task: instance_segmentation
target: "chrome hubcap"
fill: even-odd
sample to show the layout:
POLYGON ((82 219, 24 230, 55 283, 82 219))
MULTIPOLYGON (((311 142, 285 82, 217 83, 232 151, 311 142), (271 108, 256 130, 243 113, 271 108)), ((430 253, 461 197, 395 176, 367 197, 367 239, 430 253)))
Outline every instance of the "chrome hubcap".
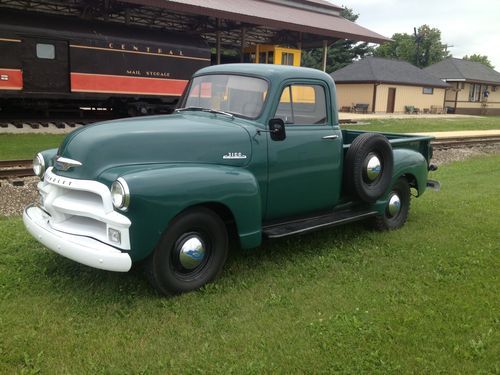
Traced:
POLYGON ((378 157, 373 155, 368 161, 366 168, 366 175, 369 181, 373 181, 377 179, 381 172, 381 163, 378 157))
POLYGON ((390 197, 387 209, 389 216, 392 217, 396 216, 399 212, 401 208, 401 201, 398 195, 394 193, 390 197))
POLYGON ((205 258, 206 254, 206 248, 204 243, 201 238, 195 235, 191 235, 183 240, 179 245, 178 253, 179 255, 179 261, 184 269, 191 270, 197 267, 202 263, 205 258))

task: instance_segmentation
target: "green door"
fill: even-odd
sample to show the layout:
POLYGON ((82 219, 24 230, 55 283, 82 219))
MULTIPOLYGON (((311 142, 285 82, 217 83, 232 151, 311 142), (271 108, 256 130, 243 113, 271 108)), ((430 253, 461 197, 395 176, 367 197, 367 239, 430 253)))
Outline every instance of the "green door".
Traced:
POLYGON ((279 102, 276 106, 274 117, 284 119, 286 131, 286 138, 282 141, 274 141, 268 136, 268 166, 269 170, 268 189, 267 220, 283 218, 310 213, 317 211, 333 208, 339 199, 340 193, 342 170, 342 143, 341 132, 337 124, 332 126, 332 115, 330 107, 330 94, 327 87, 319 83, 310 82, 291 83, 284 87, 279 102))

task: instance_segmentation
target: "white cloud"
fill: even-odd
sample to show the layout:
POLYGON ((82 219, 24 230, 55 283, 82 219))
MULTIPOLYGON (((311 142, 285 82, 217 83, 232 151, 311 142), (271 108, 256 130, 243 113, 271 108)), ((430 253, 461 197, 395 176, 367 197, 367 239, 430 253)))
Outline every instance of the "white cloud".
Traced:
POLYGON ((360 15, 357 22, 361 25, 390 38, 395 33, 413 33, 413 27, 418 27, 424 24, 440 29, 442 34, 442 42, 452 46, 449 50, 455 58, 476 53, 488 56, 498 72, 500 69, 500 24, 498 20, 500 13, 500 0, 480 0, 476 1, 464 0, 447 1, 439 0, 421 0, 417 1, 411 0, 349 0, 347 4, 332 0, 333 3, 351 8, 360 15))

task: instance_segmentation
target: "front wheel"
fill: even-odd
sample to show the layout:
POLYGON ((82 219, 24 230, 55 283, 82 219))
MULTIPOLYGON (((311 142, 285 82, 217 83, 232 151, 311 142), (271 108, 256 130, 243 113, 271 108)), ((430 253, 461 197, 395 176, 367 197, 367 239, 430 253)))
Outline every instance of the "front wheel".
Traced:
POLYGON ((223 221, 211 210, 201 207, 187 210, 173 220, 164 234, 154 252, 149 258, 146 265, 147 276, 154 288, 163 295, 173 295, 193 291, 214 280, 220 273, 226 260, 228 251, 228 238, 226 228, 223 221))
POLYGON ((408 181, 404 178, 399 178, 393 186, 387 200, 388 202, 384 212, 382 215, 375 216, 373 220, 373 225, 375 229, 383 231, 384 230, 392 230, 400 228, 406 223, 410 208, 410 187, 408 181))

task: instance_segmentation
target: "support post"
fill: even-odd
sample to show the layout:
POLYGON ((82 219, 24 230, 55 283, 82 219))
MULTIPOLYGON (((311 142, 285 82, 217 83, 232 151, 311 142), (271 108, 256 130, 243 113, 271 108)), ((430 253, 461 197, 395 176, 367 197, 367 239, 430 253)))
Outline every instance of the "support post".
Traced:
POLYGON ((221 62, 221 46, 220 27, 220 19, 217 19, 216 22, 217 31, 216 32, 216 63, 218 66, 221 62))
POLYGON ((323 43, 323 71, 326 72, 327 64, 328 47, 328 43, 327 40, 324 40, 323 43))
POLYGON ((299 66, 302 66, 301 62, 302 56, 302 36, 300 32, 299 34, 299 42, 297 43, 297 47, 300 51, 299 60, 299 66))
POLYGON ((375 113, 376 107, 377 89, 377 88, 379 84, 377 83, 375 83, 373 88, 373 92, 372 109, 372 113, 375 113))
POLYGON ((244 50, 246 42, 246 27, 242 27, 241 32, 241 47, 240 58, 240 62, 243 63, 244 61, 244 50))

